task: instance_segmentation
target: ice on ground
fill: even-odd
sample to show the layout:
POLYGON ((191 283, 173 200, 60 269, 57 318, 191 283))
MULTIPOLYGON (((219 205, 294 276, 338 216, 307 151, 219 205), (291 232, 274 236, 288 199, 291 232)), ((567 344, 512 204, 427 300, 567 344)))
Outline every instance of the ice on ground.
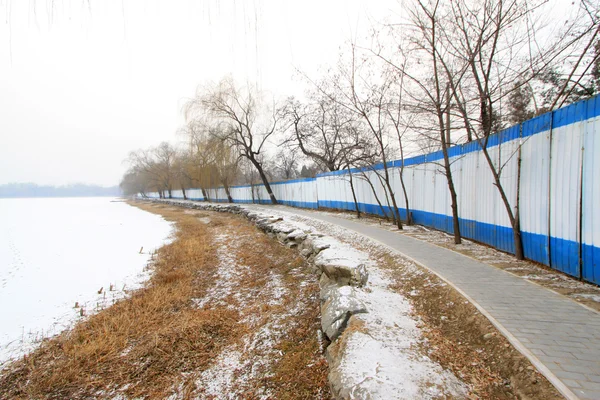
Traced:
POLYGON ((0 327, 0 362, 20 356, 35 348, 40 339, 54 335, 69 327, 80 318, 81 308, 87 315, 118 300, 130 290, 141 286, 150 275, 144 268, 156 249, 165 243, 173 227, 160 216, 146 212, 122 202, 113 202, 111 198, 37 198, 32 199, 0 199, 0 327))

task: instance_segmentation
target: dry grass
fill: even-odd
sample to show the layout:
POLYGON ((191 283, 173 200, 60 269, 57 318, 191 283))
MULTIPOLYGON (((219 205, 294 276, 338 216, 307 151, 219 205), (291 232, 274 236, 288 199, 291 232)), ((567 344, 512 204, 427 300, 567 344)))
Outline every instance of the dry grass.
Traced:
MULTIPOLYGON (((203 383, 197 380, 201 372, 211 368, 224 350, 241 344, 264 324, 300 300, 304 306, 297 315, 285 315, 286 323, 290 328, 274 346, 280 356, 272 357, 265 365, 264 374, 246 383, 242 397, 253 398, 258 391, 266 388, 277 394, 276 398, 304 398, 327 397, 326 377, 327 369, 317 344, 316 331, 318 324, 318 285, 299 285, 305 263, 295 253, 265 236, 244 220, 234 216, 210 214, 211 224, 200 223, 197 215, 176 208, 145 204, 135 204, 141 208, 157 213, 176 223, 177 230, 173 241, 159 250, 153 266, 154 274, 145 288, 135 292, 131 296, 77 324, 73 329, 46 341, 33 353, 7 366, 0 375, 0 398, 41 398, 56 399, 111 398, 119 395, 130 398, 164 398, 175 393, 178 398, 203 397, 203 383), (240 248, 241 262, 250 267, 236 291, 257 299, 245 305, 237 303, 233 296, 228 297, 226 303, 214 302, 199 308, 193 300, 204 298, 215 284, 219 263, 213 237, 227 227, 244 239, 240 248), (290 296, 281 305, 270 305, 264 295, 269 275, 274 272, 280 274, 290 296), (259 322, 255 325, 247 322, 251 313, 259 322)), ((249 360, 265 355, 251 352, 244 356, 249 360)))
MULTIPOLYGON (((249 330, 238 347, 244 350, 236 380, 232 383, 228 394, 240 398, 304 399, 329 398, 327 375, 327 365, 317 338, 317 333, 320 328, 319 291, 317 277, 311 273, 308 264, 296 251, 283 246, 258 230, 243 219, 212 214, 211 225, 220 227, 220 232, 228 234, 236 243, 227 248, 239 264, 247 267, 236 288, 237 299, 228 299, 240 312, 241 317, 252 322, 249 330)), ((223 398, 218 395, 213 398, 223 398)))

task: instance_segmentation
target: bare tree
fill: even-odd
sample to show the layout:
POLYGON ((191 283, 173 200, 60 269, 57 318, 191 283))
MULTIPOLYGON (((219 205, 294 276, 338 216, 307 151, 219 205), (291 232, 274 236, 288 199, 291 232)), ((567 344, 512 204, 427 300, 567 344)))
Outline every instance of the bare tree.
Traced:
MULTIPOLYGON (((577 73, 582 78, 582 72, 578 72, 581 62, 597 36, 600 26, 584 26, 583 33, 576 41, 559 36, 549 49, 540 49, 536 55, 519 50, 535 40, 536 27, 532 25, 530 17, 537 5, 521 0, 478 0, 471 2, 458 2, 450 4, 450 17, 441 24, 442 38, 435 51, 446 73, 455 104, 462 117, 464 126, 470 136, 476 137, 505 208, 513 231, 515 255, 518 259, 524 259, 524 254, 520 224, 519 199, 519 182, 521 163, 521 144, 504 160, 494 160, 488 148, 490 135, 499 131, 501 103, 508 93, 511 107, 518 108, 512 114, 519 123, 529 115, 526 107, 529 99, 530 81, 545 76, 543 71, 550 63, 548 59, 565 59, 559 56, 569 49, 575 50, 580 42, 586 43, 581 53, 577 56, 570 72, 554 95, 549 110, 562 103, 573 93, 574 86, 567 92, 568 84, 577 73), (502 173, 509 160, 514 157, 516 161, 517 182, 513 205, 502 182, 502 173), (457 69, 446 60, 458 60, 460 75, 452 74, 457 69), (475 89, 472 97, 465 96, 468 87, 475 89), (474 103, 478 109, 477 113, 471 113, 474 103)), ((550 80, 557 77, 551 72, 550 80)), ((558 78, 555 83, 561 82, 558 78)))
POLYGON ((363 157, 364 150, 367 146, 368 140, 360 128, 356 113, 340 103, 340 95, 332 82, 337 78, 332 77, 315 83, 316 87, 312 90, 307 92, 308 102, 302 103, 293 98, 289 98, 282 109, 282 113, 288 125, 288 135, 284 143, 300 150, 303 154, 311 159, 324 170, 331 171, 336 171, 363 157))
POLYGON ((389 91, 392 81, 388 79, 391 75, 383 74, 377 75, 369 61, 364 58, 358 59, 356 46, 353 42, 350 47, 350 59, 347 65, 340 61, 339 68, 339 78, 334 84, 341 97, 340 103, 357 115, 362 123, 362 129, 369 133, 369 137, 372 142, 382 164, 384 185, 391 201, 392 218, 398 229, 403 229, 399 210, 391 183, 390 156, 391 149, 389 143, 387 120, 388 101, 389 91))
MULTIPOLYGON (((443 155, 442 172, 446 178, 451 200, 454 240, 456 244, 461 244, 461 237, 458 210, 458 201, 452 171, 452 163, 448 154, 449 142, 449 127, 450 99, 451 93, 448 89, 447 74, 440 62, 439 50, 440 42, 440 22, 442 12, 439 0, 432 1, 426 4, 418 0, 408 10, 408 20, 403 26, 406 30, 401 32, 400 42, 395 43, 395 51, 391 54, 386 54, 384 49, 379 43, 372 49, 372 53, 408 81, 404 93, 407 98, 406 106, 415 117, 409 128, 425 137, 427 142, 433 141, 438 143, 443 155)), ((453 72, 460 75, 463 71, 453 72)))
POLYGON ((204 199, 210 201, 211 197, 210 190, 220 183, 222 184, 219 174, 218 167, 219 150, 217 142, 222 143, 222 141, 213 138, 211 134, 211 128, 205 120, 199 119, 195 119, 188 122, 184 127, 180 129, 179 133, 186 136, 188 140, 188 153, 186 159, 186 165, 182 172, 186 178, 198 185, 202 191, 204 199))
POLYGON ((298 175, 298 156, 293 149, 280 148, 275 156, 275 163, 274 167, 277 178, 287 180, 296 178, 298 175))
POLYGON ((273 108, 268 122, 260 122, 260 112, 256 97, 251 88, 243 89, 238 89, 231 79, 224 79, 217 85, 213 85, 199 89, 196 98, 189 102, 186 107, 186 113, 188 117, 193 116, 195 112, 199 112, 210 117, 213 128, 210 134, 225 142, 235 148, 239 157, 247 159, 256 169, 269 195, 272 205, 277 203, 260 160, 260 156, 268 140, 275 132, 279 117, 273 108))
POLYGON ((174 147, 167 142, 162 142, 159 146, 153 149, 159 174, 162 181, 163 187, 167 190, 169 198, 172 198, 172 192, 175 181, 175 171, 174 164, 176 156, 176 151, 174 147))
POLYGON ((209 140, 206 152, 212 155, 212 161, 218 182, 222 185, 226 193, 229 203, 233 203, 233 199, 230 191, 230 187, 237 177, 238 171, 239 158, 235 152, 226 142, 215 136, 212 136, 209 140))
MULTIPOLYGON (((405 117, 403 98, 404 90, 404 74, 400 72, 399 76, 391 76, 392 87, 390 89, 391 92, 389 96, 388 105, 386 111, 387 117, 391 122, 398 141, 398 148, 400 159, 399 177, 401 186, 405 201, 407 218, 406 221, 407 225, 412 225, 412 212, 411 214, 409 199, 404 179, 405 160, 405 140, 412 120, 412 116, 405 117)), ((393 69, 387 73, 394 74, 393 69)))
POLYGON ((158 158, 159 147, 145 150, 131 151, 126 161, 130 166, 130 171, 135 173, 146 181, 146 186, 158 192, 160 197, 163 198, 167 196, 165 192, 170 195, 169 189, 171 184, 171 180, 172 176, 170 175, 169 166, 161 162, 158 158))

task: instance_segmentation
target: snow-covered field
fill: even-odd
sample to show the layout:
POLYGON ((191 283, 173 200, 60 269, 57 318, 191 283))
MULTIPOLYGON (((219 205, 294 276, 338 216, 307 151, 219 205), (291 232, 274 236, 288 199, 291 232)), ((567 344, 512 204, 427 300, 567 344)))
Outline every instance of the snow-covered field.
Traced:
POLYGON ((148 277, 145 267, 154 251, 168 240, 172 225, 160 217, 111 198, 44 198, 40 199, 0 199, 0 363, 31 350, 39 339, 59 333, 79 318, 82 312, 87 315, 123 296, 127 290, 139 287, 148 277))

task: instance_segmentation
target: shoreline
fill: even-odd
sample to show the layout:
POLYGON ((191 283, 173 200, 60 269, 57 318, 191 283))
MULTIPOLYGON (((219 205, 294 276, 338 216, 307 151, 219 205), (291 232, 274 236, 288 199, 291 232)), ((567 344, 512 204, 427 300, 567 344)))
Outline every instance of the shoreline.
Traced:
POLYGON ((255 343, 246 354, 242 353, 232 376, 242 374, 247 378, 233 381, 240 394, 257 387, 277 393, 292 393, 299 388, 318 397, 327 397, 326 364, 318 352, 319 344, 313 332, 314 312, 318 312, 317 282, 310 283, 304 262, 292 250, 284 248, 258 231, 248 222, 235 217, 217 216, 208 224, 182 210, 173 210, 162 206, 152 210, 177 223, 173 241, 159 249, 154 263, 153 274, 147 285, 127 298, 79 323, 71 330, 46 341, 36 351, 9 366, 0 376, 0 397, 38 397, 55 396, 72 398, 148 397, 183 396, 191 390, 195 393, 208 393, 219 388, 217 376, 211 376, 211 367, 232 358, 220 359, 225 354, 236 354, 236 347, 255 343), (241 281, 235 287, 237 295, 221 297, 221 283, 228 280, 214 278, 227 271, 226 258, 219 253, 221 246, 223 254, 244 250, 239 256, 250 269, 244 268, 241 281), (223 229, 231 225, 237 236, 240 228, 248 243, 237 250, 218 239, 223 229), (272 342, 268 347, 261 346, 260 332, 270 332, 272 342), (259 365, 266 375, 256 375, 254 360, 263 360, 259 365), (295 313, 289 313, 293 303, 299 305, 309 301, 295 313), (273 262, 265 264, 264 251, 267 247, 273 262), (244 292, 249 297, 241 303, 237 300, 244 292), (294 264, 292 276, 283 275, 294 264), (201 385, 202 378, 214 385, 201 385), (257 240, 262 243, 260 247, 254 246, 257 240), (196 299, 209 299, 204 304, 196 299))
POLYGON ((43 341, 71 328, 84 317, 121 299, 134 289, 141 287, 149 277, 147 266, 154 248, 168 242, 173 227, 161 218, 124 204, 109 202, 110 198, 75 198, 48 202, 44 199, 33 199, 27 202, 13 201, 0 211, 0 215, 6 223, 0 230, 0 264, 0 302, 3 306, 0 323, 3 327, 0 363, 0 370, 12 359, 19 358, 37 348, 43 341), (141 244, 147 249, 140 255, 141 244))

